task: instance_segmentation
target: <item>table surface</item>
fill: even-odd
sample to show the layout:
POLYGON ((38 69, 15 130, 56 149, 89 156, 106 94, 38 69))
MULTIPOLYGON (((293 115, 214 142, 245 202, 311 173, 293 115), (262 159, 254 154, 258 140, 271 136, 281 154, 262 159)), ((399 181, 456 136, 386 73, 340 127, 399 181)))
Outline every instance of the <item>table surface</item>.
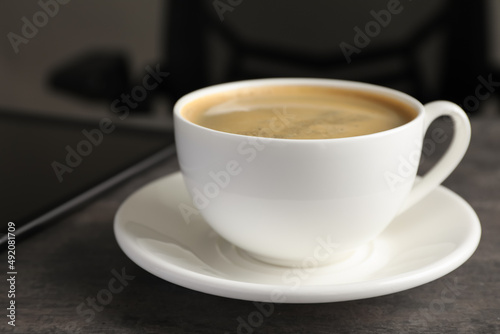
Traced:
MULTIPOLYGON (((463 161, 443 184, 467 200, 479 215, 483 231, 480 245, 474 254, 466 263, 446 276, 419 287, 385 296, 346 302, 315 304, 276 304, 271 315, 258 318, 255 303, 215 296, 187 289, 165 281, 147 272, 128 259, 118 246, 113 233, 113 219, 117 209, 125 198, 144 185, 160 177, 178 170, 178 163, 175 157, 126 182, 43 231, 32 236, 17 245, 16 268, 18 272, 16 283, 16 327, 8 326, 5 314, 0 325, 0 332, 29 333, 304 333, 500 333, 500 225, 497 220, 500 215, 500 120, 472 119, 473 135, 470 148, 463 161), (443 293, 452 281, 461 287, 455 298, 444 298, 443 293), (98 297, 107 304, 88 307, 98 297), (248 323, 253 314, 255 327, 242 326, 242 322, 248 323), (126 275, 120 286, 113 277, 126 275)), ((0 303, 4 311, 8 302, 6 294, 1 292, 0 303)), ((2 258, 8 257, 4 250, 2 258)))

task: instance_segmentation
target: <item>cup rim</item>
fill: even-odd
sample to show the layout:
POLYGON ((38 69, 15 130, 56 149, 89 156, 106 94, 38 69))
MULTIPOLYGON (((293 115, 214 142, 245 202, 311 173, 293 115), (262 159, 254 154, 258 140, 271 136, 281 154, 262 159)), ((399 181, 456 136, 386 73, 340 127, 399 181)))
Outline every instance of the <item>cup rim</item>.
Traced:
POLYGON ((348 80, 315 78, 266 78, 262 79, 254 79, 228 82, 209 86, 195 90, 181 97, 174 105, 173 112, 174 118, 184 123, 204 131, 212 132, 217 134, 249 139, 253 138, 257 138, 268 141, 303 142, 310 142, 315 143, 329 141, 352 141, 366 139, 373 139, 377 137, 384 136, 402 131, 419 121, 423 116, 424 106, 415 98, 403 92, 388 87, 362 82, 348 80), (197 99, 213 94, 219 93, 225 91, 253 87, 265 87, 267 86, 313 86, 338 88, 383 94, 404 103, 409 106, 417 112, 417 116, 410 121, 394 128, 369 134, 348 137, 334 138, 305 139, 264 137, 244 135, 216 130, 205 127, 192 122, 182 116, 181 111, 185 105, 197 99))

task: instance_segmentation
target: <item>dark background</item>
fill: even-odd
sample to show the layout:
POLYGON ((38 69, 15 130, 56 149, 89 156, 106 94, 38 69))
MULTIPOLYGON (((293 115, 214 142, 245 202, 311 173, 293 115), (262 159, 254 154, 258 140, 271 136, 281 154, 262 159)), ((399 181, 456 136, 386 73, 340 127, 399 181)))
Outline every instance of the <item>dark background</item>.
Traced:
MULTIPOLYGON (((500 6, 494 1, 398 1, 400 12, 391 16, 389 23, 374 33, 367 46, 354 53, 350 64, 342 53, 340 45, 345 42, 355 47, 356 26, 365 32, 366 25, 375 19, 371 13, 386 10, 390 1, 354 1, 343 3, 323 0, 303 1, 234 0, 224 9, 216 8, 217 1, 80 1, 74 0, 58 5, 58 12, 46 22, 26 44, 19 44, 17 54, 8 38, 9 32, 22 36, 23 16, 33 23, 33 15, 42 9, 37 1, 3 1, 0 16, 0 31, 3 36, 0 51, 0 88, 0 106, 77 118, 91 119, 110 114, 110 100, 139 83, 146 73, 145 66, 159 66, 172 75, 139 109, 149 113, 138 113, 128 121, 152 127, 163 127, 171 104, 183 93, 199 87, 225 81, 258 77, 291 76, 325 77, 374 82, 404 90, 425 102, 437 98, 446 98, 462 104, 466 96, 473 95, 479 76, 495 75, 500 61, 500 47, 498 43, 500 6)), ((472 113, 476 108, 466 107, 472 113)))

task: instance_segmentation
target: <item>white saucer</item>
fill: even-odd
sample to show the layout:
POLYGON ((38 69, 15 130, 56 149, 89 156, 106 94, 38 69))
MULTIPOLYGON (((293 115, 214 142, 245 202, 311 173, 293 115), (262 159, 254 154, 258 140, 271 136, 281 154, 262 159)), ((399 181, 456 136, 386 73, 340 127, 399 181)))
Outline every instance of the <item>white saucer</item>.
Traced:
POLYGON ((124 202, 116 214, 114 225, 115 235, 120 246, 127 256, 147 271, 170 282, 195 290, 220 296, 255 301, 290 303, 310 303, 344 301, 379 296, 401 291, 427 283, 449 273, 461 265, 473 254, 480 240, 481 228, 477 215, 463 199, 451 191, 441 186, 419 203, 396 219, 377 239, 342 262, 318 268, 288 268, 270 265, 253 259, 221 238, 196 214, 191 215, 189 221, 183 218, 179 206, 192 205, 179 172, 155 181, 137 191, 124 202))

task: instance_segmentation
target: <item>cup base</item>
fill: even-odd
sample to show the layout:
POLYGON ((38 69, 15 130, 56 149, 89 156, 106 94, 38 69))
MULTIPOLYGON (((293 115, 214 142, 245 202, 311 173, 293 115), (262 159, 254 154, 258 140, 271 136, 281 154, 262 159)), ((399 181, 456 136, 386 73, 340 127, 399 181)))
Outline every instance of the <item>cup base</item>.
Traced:
POLYGON ((254 260, 265 263, 270 265, 283 267, 304 268, 310 268, 327 266, 336 263, 342 262, 347 260, 356 253, 356 249, 337 253, 329 254, 327 258, 318 259, 313 256, 305 257, 300 260, 288 259, 279 259, 271 257, 264 256, 238 248, 239 251, 254 260))

